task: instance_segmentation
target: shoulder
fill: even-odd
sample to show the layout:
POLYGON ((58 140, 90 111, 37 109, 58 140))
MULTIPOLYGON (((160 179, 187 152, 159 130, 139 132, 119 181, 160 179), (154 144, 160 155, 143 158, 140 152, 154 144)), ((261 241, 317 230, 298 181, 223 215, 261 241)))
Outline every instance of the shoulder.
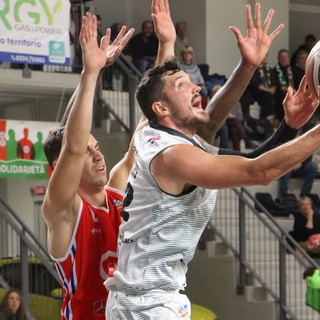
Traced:
POLYGON ((115 198, 120 199, 122 200, 124 195, 125 194, 121 191, 115 188, 111 187, 107 185, 106 185, 104 189, 105 189, 106 194, 106 198, 108 199, 113 198, 111 199, 115 198))

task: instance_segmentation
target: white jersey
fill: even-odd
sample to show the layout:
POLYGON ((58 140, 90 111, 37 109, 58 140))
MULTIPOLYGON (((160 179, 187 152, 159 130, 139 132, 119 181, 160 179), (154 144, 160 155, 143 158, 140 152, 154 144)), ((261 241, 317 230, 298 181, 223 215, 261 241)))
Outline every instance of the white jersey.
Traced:
POLYGON ((181 195, 171 195, 161 190, 154 178, 150 168, 152 160, 165 149, 177 144, 196 144, 177 131, 162 126, 156 125, 157 129, 148 126, 136 134, 134 147, 135 151, 135 163, 131 171, 123 204, 122 221, 119 232, 118 243, 118 266, 112 277, 105 282, 107 288, 111 291, 120 291, 130 295, 139 295, 144 294, 151 290, 176 290, 185 286, 186 278, 187 264, 193 257, 199 239, 212 214, 215 204, 217 191, 196 187, 181 195))

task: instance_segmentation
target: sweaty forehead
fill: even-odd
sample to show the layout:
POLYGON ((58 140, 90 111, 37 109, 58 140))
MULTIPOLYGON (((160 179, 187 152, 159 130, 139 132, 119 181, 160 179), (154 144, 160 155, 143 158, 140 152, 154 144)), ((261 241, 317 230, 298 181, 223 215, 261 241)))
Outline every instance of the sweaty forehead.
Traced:
POLYGON ((90 134, 89 137, 88 142, 88 146, 95 146, 98 142, 97 141, 93 136, 93 135, 90 134))
POLYGON ((173 87, 179 80, 183 80, 190 81, 190 78, 188 74, 183 71, 179 71, 172 74, 168 73, 164 76, 165 84, 173 87))

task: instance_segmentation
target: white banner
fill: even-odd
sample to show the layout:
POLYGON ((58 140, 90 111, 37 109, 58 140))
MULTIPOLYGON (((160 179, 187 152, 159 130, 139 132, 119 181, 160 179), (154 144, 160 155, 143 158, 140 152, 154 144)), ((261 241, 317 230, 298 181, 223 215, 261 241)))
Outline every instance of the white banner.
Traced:
POLYGON ((69 35, 70 13, 70 4, 69 0, 0 0, 0 61, 20 63, 41 64, 70 65, 70 39, 69 35))

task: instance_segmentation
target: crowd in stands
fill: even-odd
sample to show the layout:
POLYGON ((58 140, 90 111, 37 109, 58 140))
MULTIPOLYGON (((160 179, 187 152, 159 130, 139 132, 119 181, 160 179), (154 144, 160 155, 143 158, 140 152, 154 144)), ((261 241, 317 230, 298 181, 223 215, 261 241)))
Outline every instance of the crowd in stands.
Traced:
MULTIPOLYGON (((297 90, 305 71, 305 66, 308 54, 317 41, 313 34, 308 34, 303 42, 291 56, 288 49, 283 48, 278 51, 277 64, 272 67, 268 62, 268 54, 254 74, 249 84, 234 111, 226 120, 225 126, 221 128, 217 134, 220 147, 226 148, 230 146, 236 150, 240 150, 240 141, 244 140, 245 148, 252 149, 257 145, 253 141, 263 141, 272 134, 273 128, 277 128, 284 116, 284 112, 282 102, 289 86, 297 90), (258 119, 254 119, 250 114, 250 108, 256 102, 259 107, 258 119)), ((188 39, 186 21, 177 21, 175 25, 176 39, 174 50, 176 58, 179 62, 181 69, 189 75, 192 82, 200 86, 203 106, 205 108, 209 100, 222 85, 226 82, 227 78, 223 75, 209 72, 209 66, 205 63, 199 64, 196 60, 196 53, 188 39)), ((133 64, 138 71, 142 74, 152 66, 157 56, 158 41, 152 20, 144 20, 141 26, 141 30, 133 36, 123 52, 128 62, 133 64)), ((115 75, 122 78, 122 90, 128 90, 128 82, 127 75, 115 64, 105 70, 102 79, 103 89, 114 90, 113 85, 115 75)), ((75 51, 74 64, 81 62, 81 54, 77 48, 78 35, 79 31, 73 14, 70 29, 70 39, 75 51)), ((96 13, 97 19, 98 36, 96 40, 100 41, 104 34, 103 29, 103 22, 100 15, 96 13)), ((111 39, 113 40, 123 25, 121 22, 116 22, 111 25, 111 39)), ((26 64, 11 63, 9 67, 13 69, 24 69, 26 64)), ((32 70, 43 71, 43 65, 26 65, 32 70)), ((81 70, 81 66, 72 68, 74 72, 81 70)))

